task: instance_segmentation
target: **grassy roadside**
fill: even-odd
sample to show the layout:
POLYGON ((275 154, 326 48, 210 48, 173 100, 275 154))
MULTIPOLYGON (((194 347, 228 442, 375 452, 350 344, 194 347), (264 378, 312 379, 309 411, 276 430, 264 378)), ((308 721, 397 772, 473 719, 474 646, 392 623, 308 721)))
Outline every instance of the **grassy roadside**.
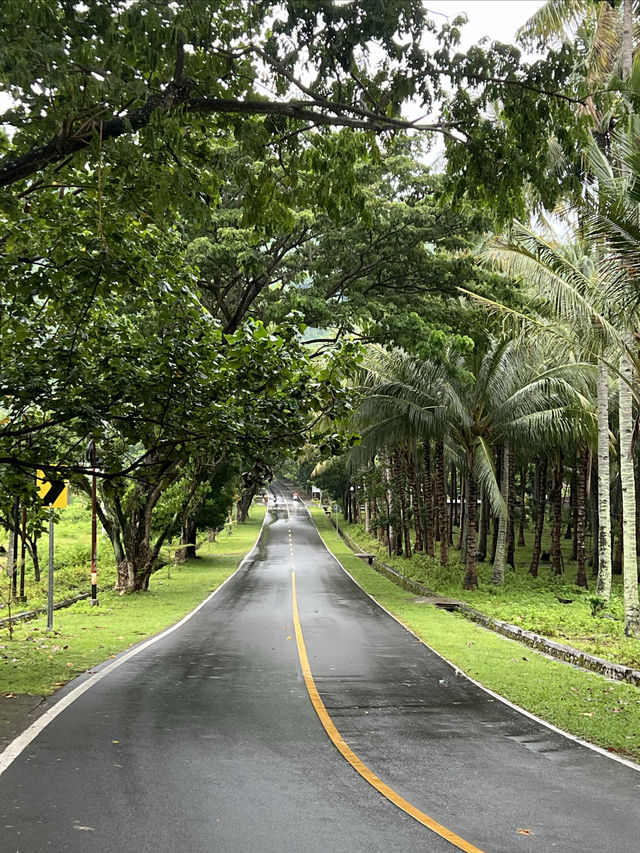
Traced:
MULTIPOLYGON (((478 563, 479 589, 467 590, 462 589, 463 568, 459 552, 453 549, 448 566, 442 567, 437 559, 415 552, 409 561, 402 556, 389 556, 385 547, 364 531, 363 526, 340 522, 348 536, 365 550, 378 554, 384 562, 403 574, 448 597, 464 601, 489 617, 502 620, 569 646, 636 669, 640 669, 640 640, 624 636, 624 610, 622 577, 614 575, 610 602, 606 605, 595 595, 595 578, 590 575, 588 590, 575 585, 576 565, 570 558, 571 541, 563 541, 565 569, 561 575, 555 576, 548 562, 540 564, 538 577, 534 578, 528 573, 532 548, 531 537, 528 547, 515 547, 515 569, 506 572, 503 586, 490 584, 492 566, 489 560, 478 563)), ((543 548, 548 550, 548 540, 543 539, 543 548)))
POLYGON ((609 681, 602 676, 582 671, 550 659, 511 640, 506 639, 468 621, 458 614, 446 612, 424 603, 377 573, 353 553, 339 536, 319 508, 311 508, 312 515, 322 537, 329 548, 364 589, 430 646, 470 676, 498 694, 564 730, 618 754, 640 763, 640 690, 631 685, 609 681))
POLYGON ((54 632, 46 632, 46 616, 14 627, 14 638, 10 641, 8 629, 0 630, 0 694, 25 694, 48 695, 80 673, 173 624, 195 607, 233 572, 257 539, 265 512, 264 506, 255 505, 248 523, 234 526, 231 534, 223 532, 215 543, 207 543, 198 551, 203 558, 189 561, 183 567, 167 566, 153 575, 148 592, 122 596, 102 586, 99 593, 99 605, 92 607, 88 601, 82 601, 66 609, 54 612, 54 632))

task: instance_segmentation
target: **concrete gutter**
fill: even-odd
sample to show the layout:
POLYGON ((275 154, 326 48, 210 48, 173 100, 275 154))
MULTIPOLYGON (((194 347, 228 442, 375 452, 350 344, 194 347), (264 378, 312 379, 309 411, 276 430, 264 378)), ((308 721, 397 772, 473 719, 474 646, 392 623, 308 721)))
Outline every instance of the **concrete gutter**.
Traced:
MULTIPOLYGON (((640 687, 640 671, 581 651, 503 621, 488 616, 464 602, 453 599, 445 598, 422 584, 405 576, 376 557, 371 565, 374 569, 397 585, 408 591, 425 598, 425 602, 446 610, 460 613, 464 617, 508 638, 515 640, 565 663, 598 673, 612 680, 627 682, 640 687)), ((363 551, 340 529, 340 534, 346 543, 357 554, 363 551)))
MULTIPOLYGON (((47 606, 28 611, 22 611, 9 618, 0 619, 0 628, 6 627, 11 623, 15 623, 29 620, 47 612, 47 606)), ((90 592, 86 592, 74 597, 53 604, 53 610, 59 610, 70 606, 77 602, 85 599, 90 596, 90 592)))

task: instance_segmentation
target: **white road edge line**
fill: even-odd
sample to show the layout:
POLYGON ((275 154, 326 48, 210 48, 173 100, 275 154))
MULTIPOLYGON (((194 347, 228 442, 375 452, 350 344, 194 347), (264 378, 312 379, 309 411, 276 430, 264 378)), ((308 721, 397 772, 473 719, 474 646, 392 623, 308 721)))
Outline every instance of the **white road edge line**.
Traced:
POLYGON ((32 741, 58 716, 86 692, 130 659, 167 636, 182 626, 204 607, 240 570, 256 549, 264 528, 269 511, 265 511, 265 515, 258 535, 252 548, 241 561, 235 571, 227 578, 203 601, 193 610, 176 623, 157 635, 143 642, 128 652, 123 654, 111 663, 69 692, 44 713, 10 743, 0 755, 0 775, 15 761, 32 741))
MULTIPOLYGON (((454 664, 429 645, 397 617, 380 604, 376 599, 362 588, 358 582, 331 551, 324 541, 316 525, 316 528, 320 540, 329 554, 338 565, 371 600, 399 624, 442 660, 451 666, 455 671, 488 694, 502 703, 548 729, 609 759, 622 764, 640 773, 640 765, 616 755, 600 747, 561 729, 515 704, 491 690, 462 671, 454 664)), ((307 506, 303 504, 314 526, 315 522, 307 506)), ((478 626, 484 630, 489 630, 482 626, 478 626)), ((592 673, 595 677, 598 673, 592 673)), ((509 638, 503 637, 507 641, 509 638)))

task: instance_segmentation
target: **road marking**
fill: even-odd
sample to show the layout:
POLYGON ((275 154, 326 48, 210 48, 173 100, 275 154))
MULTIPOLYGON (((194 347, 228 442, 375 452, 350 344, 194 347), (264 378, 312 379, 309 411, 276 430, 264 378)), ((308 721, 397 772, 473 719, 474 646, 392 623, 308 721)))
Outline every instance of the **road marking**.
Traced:
POLYGON ((386 798, 423 825, 465 853, 484 853, 480 849, 460 837, 408 802, 373 773, 352 751, 340 734, 323 704, 314 681, 306 651, 299 615, 296 590, 295 571, 291 572, 293 620, 300 662, 306 687, 313 706, 330 739, 342 755, 359 774, 386 798))

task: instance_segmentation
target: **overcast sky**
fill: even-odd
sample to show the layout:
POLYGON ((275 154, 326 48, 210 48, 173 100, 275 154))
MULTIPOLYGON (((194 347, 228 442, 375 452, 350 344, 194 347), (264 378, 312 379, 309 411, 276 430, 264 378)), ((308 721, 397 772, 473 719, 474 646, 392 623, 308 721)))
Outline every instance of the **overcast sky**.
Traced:
POLYGON ((461 45, 463 49, 479 41, 482 37, 487 36, 492 40, 512 42, 516 31, 538 8, 544 4, 545 0, 425 0, 425 4, 430 11, 454 18, 459 12, 464 12, 469 20, 463 29, 463 39, 461 45))

